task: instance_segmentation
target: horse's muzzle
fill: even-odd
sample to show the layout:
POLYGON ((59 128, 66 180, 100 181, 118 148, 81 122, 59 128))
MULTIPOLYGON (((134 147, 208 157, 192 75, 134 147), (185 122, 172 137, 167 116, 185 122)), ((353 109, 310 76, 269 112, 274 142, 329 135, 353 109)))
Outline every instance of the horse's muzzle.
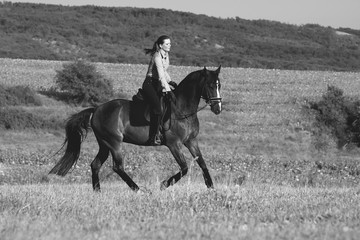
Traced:
POLYGON ((211 111, 217 115, 221 113, 222 109, 221 98, 212 98, 208 100, 210 101, 209 102, 211 107, 211 111))
POLYGON ((219 104, 211 105, 211 111, 217 115, 220 114, 222 109, 221 108, 221 103, 217 103, 219 104))

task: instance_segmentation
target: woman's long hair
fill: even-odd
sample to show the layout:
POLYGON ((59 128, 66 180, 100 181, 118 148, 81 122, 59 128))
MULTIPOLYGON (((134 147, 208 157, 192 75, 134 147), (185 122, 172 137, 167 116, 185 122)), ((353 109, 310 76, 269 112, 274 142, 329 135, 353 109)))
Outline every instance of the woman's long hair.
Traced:
POLYGON ((160 46, 159 45, 163 44, 166 39, 170 39, 170 37, 166 35, 164 35, 160 36, 157 40, 158 41, 155 41, 152 48, 151 49, 147 48, 144 49, 144 51, 146 55, 148 54, 152 55, 160 49, 160 46))

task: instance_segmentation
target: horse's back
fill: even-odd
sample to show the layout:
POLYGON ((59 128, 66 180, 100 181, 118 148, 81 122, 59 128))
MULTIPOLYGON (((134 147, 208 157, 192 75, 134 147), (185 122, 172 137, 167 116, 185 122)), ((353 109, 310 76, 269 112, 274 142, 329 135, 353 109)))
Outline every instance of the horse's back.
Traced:
POLYGON ((93 119, 93 125, 100 127, 104 125, 108 127, 115 125, 115 123, 126 126, 129 123, 130 126, 149 126, 149 118, 146 116, 149 115, 149 107, 147 102, 143 101, 135 101, 124 99, 115 99, 98 106, 94 114, 93 119))
POLYGON ((92 127, 94 131, 98 130, 100 132, 107 130, 111 131, 117 129, 119 125, 124 125, 124 122, 128 121, 129 103, 131 101, 124 99, 116 99, 102 104, 97 107, 93 115, 92 120, 92 127))
POLYGON ((122 99, 115 99, 110 101, 109 101, 98 106, 95 112, 96 113, 102 113, 100 114, 107 117, 110 115, 116 114, 121 111, 121 112, 125 112, 128 111, 130 102, 130 100, 122 99))

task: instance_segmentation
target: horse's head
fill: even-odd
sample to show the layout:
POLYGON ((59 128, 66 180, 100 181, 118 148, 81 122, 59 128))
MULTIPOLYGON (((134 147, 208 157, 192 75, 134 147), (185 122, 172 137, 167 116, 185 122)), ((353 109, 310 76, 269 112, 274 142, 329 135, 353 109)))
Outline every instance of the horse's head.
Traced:
POLYGON ((218 69, 214 71, 208 70, 204 67, 203 71, 202 73, 205 79, 205 83, 204 83, 201 95, 205 100, 211 107, 211 111, 216 114, 220 114, 221 110, 222 110, 221 106, 221 102, 222 98, 220 96, 220 90, 221 86, 219 76, 219 75, 221 67, 220 65, 218 69))

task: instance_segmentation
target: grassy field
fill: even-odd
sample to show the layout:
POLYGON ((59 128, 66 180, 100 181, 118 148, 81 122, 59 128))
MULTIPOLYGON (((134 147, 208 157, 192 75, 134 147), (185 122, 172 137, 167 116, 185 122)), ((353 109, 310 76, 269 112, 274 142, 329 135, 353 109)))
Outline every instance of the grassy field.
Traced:
MULTIPOLYGON (((360 151, 349 145, 347 150, 337 150, 334 141, 330 136, 324 139, 324 147, 319 151, 314 146, 316 140, 312 135, 312 118, 303 114, 302 107, 310 100, 319 99, 330 84, 343 89, 345 95, 357 97, 360 86, 360 73, 321 72, 223 68, 220 75, 222 83, 223 111, 218 117, 207 108, 199 112, 200 126, 199 143, 215 184, 215 190, 210 191, 205 188, 199 167, 195 165, 189 154, 185 152, 191 171, 180 183, 163 192, 158 191, 160 181, 177 171, 178 167, 167 149, 163 147, 142 147, 125 144, 121 147, 124 153, 126 170, 137 182, 153 193, 132 193, 111 170, 111 159, 106 162, 100 174, 103 190, 100 194, 93 194, 91 186, 90 163, 97 153, 96 142, 91 132, 85 142, 77 165, 66 177, 60 178, 46 175, 62 153, 55 155, 64 138, 64 132, 59 130, 47 131, 0 131, 0 239, 62 239, 70 237, 74 239, 105 239, 116 237, 123 239, 260 239, 355 239, 359 233, 360 151)), ((62 62, 0 59, 0 83, 7 85, 27 85, 36 90, 47 89, 54 85, 54 76, 62 67, 62 62)), ((97 70, 113 81, 116 91, 129 98, 134 94, 141 85, 146 66, 96 63, 97 70)), ((24 110, 41 112, 45 115, 55 114, 65 119, 69 114, 81 110, 42 96, 44 107, 23 107, 24 110)), ((169 69, 174 81, 179 82, 189 73, 199 69, 195 67, 173 67, 169 69)))
POLYGON ((124 183, 105 184, 101 193, 95 195, 87 184, 48 184, 0 186, 1 205, 0 232, 3 240, 24 239, 211 239, 357 239, 360 233, 359 218, 360 188, 298 188, 265 184, 246 184, 240 187, 221 185, 215 190, 208 191, 203 184, 187 182, 175 186, 165 191, 161 191, 153 183, 147 186, 153 193, 132 193, 124 183))

